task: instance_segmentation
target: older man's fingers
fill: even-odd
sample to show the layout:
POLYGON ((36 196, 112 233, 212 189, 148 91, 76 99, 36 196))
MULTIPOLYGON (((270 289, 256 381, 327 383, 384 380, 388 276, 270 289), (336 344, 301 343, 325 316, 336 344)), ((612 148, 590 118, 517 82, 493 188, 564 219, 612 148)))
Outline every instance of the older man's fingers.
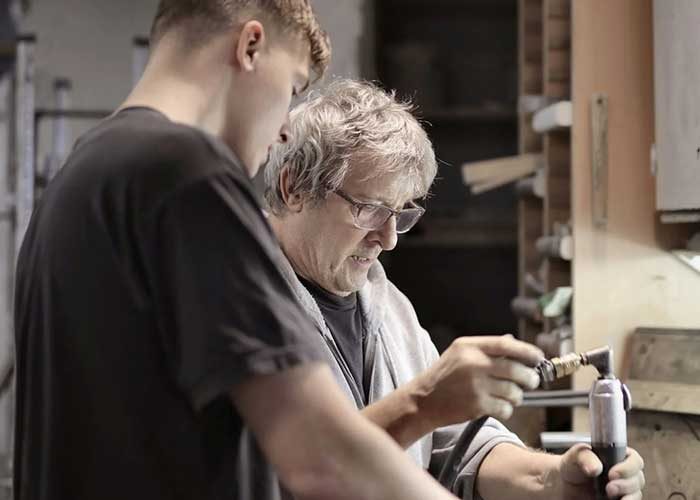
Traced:
POLYGON ((565 481, 574 484, 581 484, 589 482, 593 478, 601 474, 603 467, 600 461, 591 450, 589 445, 583 444, 577 444, 568 450, 562 457, 561 472, 565 481))
POLYGON ((625 460, 610 469, 609 479, 614 480, 620 478, 627 478, 635 476, 638 472, 644 468, 644 461, 637 451, 632 448, 628 448, 625 460))
POLYGON ((478 347, 489 356, 496 357, 504 357, 516 360, 533 367, 544 358, 543 352, 538 348, 531 344, 514 339, 511 335, 506 336, 492 337, 473 337, 469 338, 469 343, 478 347))
POLYGON ((534 389, 539 385, 540 381, 538 374, 535 370, 527 367, 519 362, 503 358, 494 359, 490 369, 489 374, 497 378, 514 382, 520 386, 527 389, 534 389))
POLYGON ((480 402, 480 406, 484 415, 488 415, 500 420, 507 420, 512 416, 513 410, 513 405, 506 400, 489 396, 483 396, 480 402))
POLYGON ((630 495, 626 495, 619 500, 642 500, 643 496, 642 492, 638 491, 630 495))
POLYGON ((487 388, 486 388, 490 395, 496 398, 504 400, 513 406, 517 406, 521 404, 523 399, 523 390, 515 383, 505 380, 487 379, 487 388))
POLYGON ((576 455, 576 463, 580 470, 584 472, 589 477, 596 477, 601 474, 603 467, 601 462, 589 447, 585 445, 581 445, 578 449, 576 455))
POLYGON ((606 492, 610 498, 616 498, 634 494, 641 491, 644 487, 645 483, 645 478, 643 473, 640 469, 636 475, 630 478, 619 479, 609 482, 606 488, 606 492))

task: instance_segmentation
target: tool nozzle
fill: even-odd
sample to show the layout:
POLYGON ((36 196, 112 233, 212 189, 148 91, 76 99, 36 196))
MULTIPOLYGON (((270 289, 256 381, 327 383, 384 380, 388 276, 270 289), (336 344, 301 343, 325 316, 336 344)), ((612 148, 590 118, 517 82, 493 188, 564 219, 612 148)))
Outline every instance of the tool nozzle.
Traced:
POLYGON ((536 367, 542 383, 546 384, 574 373, 582 366, 590 365, 594 366, 602 377, 608 377, 612 376, 613 355, 612 350, 609 346, 606 346, 582 353, 573 353, 540 362, 536 367))

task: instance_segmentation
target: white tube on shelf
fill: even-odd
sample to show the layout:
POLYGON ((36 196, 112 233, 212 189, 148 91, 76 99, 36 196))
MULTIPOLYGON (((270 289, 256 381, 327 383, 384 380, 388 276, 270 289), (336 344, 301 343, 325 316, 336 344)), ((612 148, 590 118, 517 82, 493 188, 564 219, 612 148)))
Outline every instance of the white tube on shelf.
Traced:
POLYGON ((542 133, 557 129, 572 127, 573 114, 571 101, 561 101, 546 107, 533 116, 532 127, 537 132, 542 133))

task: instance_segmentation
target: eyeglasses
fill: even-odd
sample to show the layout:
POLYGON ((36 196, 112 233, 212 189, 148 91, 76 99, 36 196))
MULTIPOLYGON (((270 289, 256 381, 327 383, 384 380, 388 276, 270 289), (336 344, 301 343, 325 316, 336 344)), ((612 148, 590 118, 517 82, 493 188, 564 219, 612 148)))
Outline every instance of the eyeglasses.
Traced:
POLYGON ((396 231, 399 235, 405 233, 411 229, 425 212, 425 209, 412 202, 410 207, 399 210, 394 210, 384 205, 378 203, 362 202, 355 199, 341 190, 335 190, 335 194, 342 198, 350 204, 355 226, 360 229, 373 231, 382 227, 392 216, 396 216, 396 231))

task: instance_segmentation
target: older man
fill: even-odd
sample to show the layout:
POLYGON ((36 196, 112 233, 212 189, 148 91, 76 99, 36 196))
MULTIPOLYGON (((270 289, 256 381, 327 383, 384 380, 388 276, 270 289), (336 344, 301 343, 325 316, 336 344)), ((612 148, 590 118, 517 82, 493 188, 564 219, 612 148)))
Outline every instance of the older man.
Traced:
MULTIPOLYGON (((341 79, 307 101, 292 112, 290 141, 277 149, 266 171, 266 197, 272 226, 289 261, 286 276, 326 342, 333 369, 343 389, 367 417, 387 430, 423 467, 438 471, 463 426, 451 425, 484 414, 508 419, 526 389, 538 384, 532 367, 541 357, 540 351, 511 337, 475 337, 458 339, 440 358, 407 298, 388 280, 378 259, 380 252, 394 249, 398 234, 408 231, 425 211, 414 201, 425 197, 436 173, 435 155, 425 131, 411 115, 409 107, 371 84, 341 79)), ((490 419, 463 458, 461 471, 451 489, 464 498, 495 500, 531 498, 594 499, 592 478, 601 473, 601 464, 589 448, 579 445, 560 457, 527 450, 517 438, 495 419, 490 419)), ((631 449, 626 460, 611 471, 607 494, 627 500, 639 500, 644 481, 642 459, 631 449)))

